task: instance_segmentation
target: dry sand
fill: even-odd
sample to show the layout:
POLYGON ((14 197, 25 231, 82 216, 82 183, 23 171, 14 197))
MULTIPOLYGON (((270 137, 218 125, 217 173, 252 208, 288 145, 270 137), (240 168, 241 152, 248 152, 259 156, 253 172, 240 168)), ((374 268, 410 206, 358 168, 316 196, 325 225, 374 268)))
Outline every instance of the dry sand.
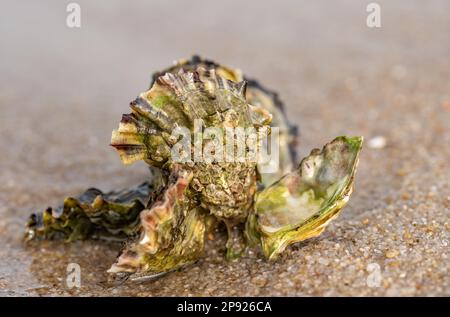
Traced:
POLYGON ((329 1, 218 2, 178 1, 136 2, 100 1, 81 1, 82 26, 79 30, 65 27, 65 2, 8 0, 3 2, 0 12, 0 245, 0 295, 181 295, 220 296, 229 295, 450 295, 449 253, 450 233, 450 37, 450 2, 443 1, 381 1, 382 25, 381 29, 369 29, 365 23, 367 14, 364 2, 344 1, 331 6, 329 1), (96 241, 67 244, 56 242, 33 243, 26 248, 21 241, 24 224, 29 214, 60 203, 66 195, 76 195, 88 186, 95 186, 105 190, 137 184, 147 176, 144 164, 127 167, 122 166, 116 153, 108 146, 111 130, 116 127, 122 113, 128 112, 128 102, 148 86, 151 73, 177 58, 188 56, 197 53, 243 69, 266 85, 279 91, 291 118, 301 125, 301 156, 339 135, 364 135, 367 141, 379 136, 363 149, 352 199, 343 212, 320 237, 290 247, 278 261, 268 263, 257 253, 250 253, 240 261, 229 263, 223 260, 220 247, 222 236, 209 243, 205 257, 196 264, 151 282, 113 287, 105 287, 106 271, 119 251, 120 245, 96 241), (69 289, 65 284, 67 264, 72 261, 81 265, 81 289, 69 289))

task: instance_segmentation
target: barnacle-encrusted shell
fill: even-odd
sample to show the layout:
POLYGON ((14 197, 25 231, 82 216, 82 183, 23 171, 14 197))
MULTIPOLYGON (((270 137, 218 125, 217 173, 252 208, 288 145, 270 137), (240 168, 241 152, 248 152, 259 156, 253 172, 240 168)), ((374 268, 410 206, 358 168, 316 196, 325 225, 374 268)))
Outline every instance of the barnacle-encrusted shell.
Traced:
POLYGON ((248 230, 250 235, 257 235, 267 258, 275 258, 287 245, 319 235, 331 220, 335 218, 348 200, 352 190, 353 180, 362 144, 362 137, 339 137, 326 145, 322 150, 314 149, 309 156, 303 159, 296 171, 288 174, 278 181, 258 194, 255 205, 255 215, 249 218, 248 230))
POLYGON ((133 278, 139 278, 143 273, 148 277, 169 271, 197 260, 203 251, 206 214, 195 205, 187 188, 192 179, 192 172, 184 170, 181 166, 174 166, 167 189, 157 201, 149 208, 142 211, 140 215, 142 230, 139 240, 127 247, 114 264, 109 270, 110 273, 134 273, 133 278))
MULTIPOLYGON (((126 165, 142 158, 150 165, 161 167, 169 172, 172 168, 171 149, 178 140, 173 138, 170 133, 175 129, 181 127, 190 129, 194 133, 194 120, 201 119, 206 127, 257 127, 270 124, 271 114, 260 107, 249 105, 245 98, 245 82, 236 83, 218 76, 214 69, 206 69, 199 67, 193 72, 180 69, 177 74, 167 73, 157 79, 150 90, 143 93, 130 105, 132 113, 123 117, 118 130, 113 131, 111 143, 118 151, 122 160, 126 165)), ((185 164, 185 168, 193 171, 194 179, 194 190, 200 193, 200 204, 219 217, 225 218, 236 217, 244 218, 253 201, 256 184, 256 163, 250 161, 242 163, 213 162, 209 163, 199 162, 185 164)), ((203 149, 213 140, 204 140, 203 149)))
MULTIPOLYGON (((155 277, 196 261, 203 253, 205 234, 221 221, 225 224, 228 234, 226 257, 230 259, 240 256, 247 245, 260 245, 266 258, 273 259, 288 245, 320 234, 346 203, 352 190, 353 180, 362 144, 362 137, 338 137, 321 150, 315 149, 292 171, 295 162, 296 128, 289 123, 277 94, 265 88, 255 81, 244 77, 240 71, 195 56, 191 59, 178 61, 174 66, 154 75, 150 89, 142 93, 130 104, 131 113, 123 115, 119 128, 112 133, 111 144, 118 152, 123 163, 129 164, 141 159, 147 163, 153 175, 150 182, 131 189, 104 194, 96 189, 90 189, 78 198, 67 198, 63 206, 32 215, 27 226, 27 239, 52 239, 63 238, 69 241, 92 238, 128 239, 126 246, 108 272, 124 274, 134 279, 155 277), (253 129, 261 134, 269 133, 279 127, 279 169, 271 174, 262 174, 264 165, 253 160, 236 161, 195 159, 195 148, 210 149, 224 140, 219 138, 201 138, 199 142, 196 137, 209 127, 223 129, 236 127, 253 129), (179 152, 184 160, 174 160, 173 152, 181 138, 172 132, 187 129, 189 149, 179 152), (200 131, 195 125, 200 120, 200 131)), ((248 154, 250 137, 240 142, 248 154)))
MULTIPOLYGON (((164 202, 161 208, 156 202, 148 211, 141 212, 141 222, 143 229, 140 241, 130 246, 111 269, 111 272, 127 272, 156 274, 191 261, 191 255, 197 257, 204 244, 199 236, 203 234, 203 229, 190 234, 193 220, 196 227, 201 228, 204 215, 212 214, 231 227, 245 221, 253 205, 256 188, 257 174, 256 161, 232 162, 215 161, 211 162, 194 162, 180 163, 173 160, 171 149, 178 140, 169 135, 175 129, 181 127, 186 128, 195 133, 195 120, 201 119, 205 127, 225 128, 230 127, 253 127, 257 129, 271 123, 271 114, 261 107, 249 105, 245 98, 245 82, 236 83, 219 76, 214 69, 206 69, 199 66, 193 71, 181 69, 176 73, 167 73, 157 78, 150 90, 143 93, 131 104, 132 114, 124 115, 118 130, 112 133, 111 145, 117 149, 123 162, 127 164, 139 159, 143 159, 152 166, 158 166, 169 173, 178 175, 175 183, 167 188, 160 201, 164 202), (167 266, 162 264, 161 255, 172 258, 167 266), (170 193, 177 189, 177 194, 170 193)), ((203 139, 203 149, 215 140, 203 139)))
POLYGON ((195 55, 190 59, 182 59, 176 62, 173 66, 154 74, 152 84, 156 81, 157 78, 167 73, 176 73, 181 69, 188 71, 193 71, 200 67, 206 69, 214 69, 219 76, 234 82, 241 82, 245 81, 247 83, 245 97, 248 103, 266 110, 272 115, 271 126, 279 129, 279 167, 276 172, 268 173, 262 173, 260 176, 260 182, 261 188, 269 185, 279 178, 292 170, 297 161, 296 149, 298 141, 298 130, 297 125, 291 124, 288 119, 282 102, 275 91, 266 88, 258 81, 243 75, 240 69, 233 68, 219 64, 211 60, 205 59, 195 55))

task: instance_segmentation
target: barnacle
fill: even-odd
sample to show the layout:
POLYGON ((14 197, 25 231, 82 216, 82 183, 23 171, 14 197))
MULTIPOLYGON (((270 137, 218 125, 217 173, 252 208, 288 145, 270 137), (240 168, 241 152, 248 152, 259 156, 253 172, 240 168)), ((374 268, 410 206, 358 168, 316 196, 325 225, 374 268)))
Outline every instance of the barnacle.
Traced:
POLYGON ((320 234, 331 220, 336 217, 350 196, 362 141, 361 137, 338 137, 321 150, 314 149, 295 170, 297 130, 287 119, 282 105, 276 93, 266 89, 256 81, 244 77, 240 71, 195 56, 189 60, 181 60, 171 67, 154 75, 149 89, 138 96, 130 105, 131 113, 124 114, 117 130, 112 133, 111 144, 117 151, 124 165, 143 160, 148 164, 152 173, 150 181, 135 188, 104 194, 96 189, 90 189, 78 198, 67 198, 61 207, 32 215, 27 226, 27 239, 64 239, 71 241, 79 239, 100 238, 127 240, 126 246, 110 269, 110 273, 126 275, 134 279, 158 276, 196 261, 203 254, 205 234, 219 223, 225 224, 228 235, 226 257, 232 259, 239 257, 248 245, 260 245, 265 256, 273 260, 288 245, 320 234), (274 159, 260 160, 260 149, 269 146, 279 155, 274 159), (279 137, 273 141, 266 141, 275 134, 279 137), (275 164, 278 169, 270 169, 275 164))

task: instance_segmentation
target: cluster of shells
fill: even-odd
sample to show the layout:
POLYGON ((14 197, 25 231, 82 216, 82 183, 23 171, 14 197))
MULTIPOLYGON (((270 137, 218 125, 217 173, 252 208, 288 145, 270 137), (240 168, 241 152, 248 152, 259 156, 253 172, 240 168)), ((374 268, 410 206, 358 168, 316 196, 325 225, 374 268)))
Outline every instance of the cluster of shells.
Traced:
MULTIPOLYGON (((108 272, 123 275, 132 279, 155 277, 197 261, 203 255, 205 235, 221 225, 227 230, 226 259, 236 259, 249 247, 259 246, 267 259, 275 259, 288 245, 319 235, 339 213, 348 200, 352 190, 353 181, 363 137, 337 137, 321 149, 315 149, 297 165, 296 150, 298 128, 287 120, 284 108, 277 95, 254 80, 244 77, 240 71, 195 56, 189 60, 180 60, 173 66, 154 75, 150 89, 142 93, 130 103, 131 113, 124 114, 117 130, 112 133, 111 145, 115 148, 125 165, 143 159, 150 167, 149 181, 132 188, 107 193, 91 188, 77 198, 68 197, 62 206, 32 215, 28 221, 26 239, 64 239, 68 241, 91 239, 114 239, 128 242, 108 272), (173 131, 182 127, 195 134, 194 127, 197 120, 202 122, 203 128, 214 127, 222 129, 240 127, 269 132, 277 127, 278 139, 278 169, 266 174, 261 162, 247 160, 237 162, 211 161, 182 162, 173 158, 172 151, 179 140, 173 136, 173 131)), ((206 146, 218 140, 204 139, 201 145, 206 146)), ((194 139, 190 139, 192 144, 195 149, 194 139)))

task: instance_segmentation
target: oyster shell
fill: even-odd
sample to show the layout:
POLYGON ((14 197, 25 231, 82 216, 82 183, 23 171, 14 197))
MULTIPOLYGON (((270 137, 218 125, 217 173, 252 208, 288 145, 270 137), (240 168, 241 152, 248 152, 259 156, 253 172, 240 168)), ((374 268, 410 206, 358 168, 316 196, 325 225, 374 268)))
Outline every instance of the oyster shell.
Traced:
POLYGON ((104 193, 95 188, 90 188, 78 197, 69 197, 65 199, 63 205, 55 209, 49 207, 44 212, 31 215, 27 225, 26 239, 29 240, 35 239, 39 240, 44 239, 64 239, 68 242, 79 240, 100 238, 105 239, 123 240, 134 234, 139 224, 139 214, 145 207, 152 198, 151 193, 153 189, 147 181, 134 188, 104 193))
MULTIPOLYGON (((189 255, 200 253, 204 246, 196 234, 182 238, 175 232, 191 232, 186 226, 192 226, 190 213, 198 214, 194 223, 201 229, 202 215, 211 214, 225 223, 230 233, 234 232, 233 227, 245 221, 252 206, 256 189, 257 173, 256 162, 246 161, 242 162, 204 161, 184 163, 175 162, 171 152, 178 140, 173 138, 172 131, 180 127, 187 129, 195 135, 195 120, 201 120, 205 128, 212 127, 223 129, 229 127, 260 128, 271 123, 271 115, 261 107, 249 105, 245 98, 245 82, 236 83, 219 76, 214 69, 206 69, 199 66, 193 71, 186 71, 182 68, 175 73, 167 73, 157 78, 150 90, 143 93, 130 105, 132 113, 124 116, 118 129, 112 133, 111 145, 117 149, 122 160, 126 165, 141 158, 153 166, 157 166, 172 173, 185 174, 183 192, 176 195, 179 199, 163 196, 162 200, 167 207, 163 209, 156 205, 147 211, 141 212, 141 224, 144 229, 140 241, 131 245, 118 260, 110 272, 126 272, 158 274, 163 270, 169 270, 168 266, 160 267, 160 254, 170 254, 170 265, 178 268, 178 262, 192 261, 185 255, 176 256, 170 252, 185 250, 184 245, 191 245, 189 255), (165 213, 176 214, 170 217, 165 213), (146 219, 146 215, 153 216, 146 219), (173 228, 177 229, 171 234, 173 228)), ((246 245, 235 246, 235 241, 243 241, 230 236, 227 255, 231 258, 241 254, 246 245)), ((207 139, 201 141, 203 149, 215 140, 207 139)), ((190 138, 191 148, 195 148, 195 138, 190 138)), ((177 181, 173 186, 177 188, 181 186, 177 181)), ((164 195, 171 190, 170 184, 164 195)))
MULTIPOLYGON (((272 116, 271 127, 276 127, 279 131, 279 167, 276 172, 266 173, 260 173, 260 178, 259 185, 262 187, 269 185, 285 174, 292 170, 297 161, 296 149, 298 142, 298 126, 291 123, 288 119, 286 114, 284 105, 276 92, 265 87, 258 81, 252 78, 245 77, 240 69, 233 68, 221 65, 211 60, 203 59, 195 54, 191 59, 183 59, 176 61, 174 65, 160 72, 154 74, 152 80, 152 86, 158 77, 168 73, 176 73, 181 69, 188 71, 192 71, 199 67, 206 69, 214 69, 219 76, 234 82, 246 82, 246 92, 245 97, 248 104, 260 107, 268 111, 272 116)), ((262 170, 261 165, 259 170, 262 170)))
POLYGON ((257 194, 255 202, 255 212, 249 219, 248 234, 253 236, 252 240, 259 240, 266 257, 270 259, 276 258, 289 244, 317 236, 323 231, 330 221, 336 217, 348 201, 352 190, 354 176, 358 160, 359 153, 362 147, 362 137, 339 137, 326 145, 321 151, 317 149, 312 150, 310 155, 302 160, 297 170, 286 175, 278 181, 257 194))
POLYGON ((240 71, 195 56, 191 59, 178 61, 174 66, 154 75, 150 89, 140 94, 130 105, 131 113, 124 114, 117 130, 112 132, 111 143, 125 165, 142 159, 148 164, 153 176, 150 182, 133 189, 104 194, 96 189, 90 189, 78 198, 68 198, 60 208, 32 215, 27 226, 27 239, 54 239, 63 238, 69 241, 80 239, 101 238, 128 239, 126 246, 110 269, 110 273, 128 276, 132 279, 155 277, 194 262, 201 257, 204 247, 204 236, 219 223, 224 223, 228 234, 226 257, 232 259, 239 257, 248 245, 260 245, 267 259, 274 259, 288 245, 320 234, 346 203, 350 194, 362 141, 360 137, 351 138, 340 137, 325 146, 323 150, 315 150, 292 172, 296 159, 295 152, 297 129, 289 123, 276 93, 266 89, 254 80, 247 80, 240 71), (254 136, 245 134, 243 139, 231 146, 233 153, 241 149, 245 155, 243 160, 227 160, 227 154, 219 149, 230 141, 212 133, 205 137, 200 137, 208 131, 226 131, 229 127, 255 131, 258 140, 279 128, 279 169, 270 174, 263 174, 264 164, 251 158, 254 153, 251 145, 256 143, 254 136), (197 147, 203 150, 199 155, 196 151, 197 147), (180 146, 182 140, 188 147, 180 146))

